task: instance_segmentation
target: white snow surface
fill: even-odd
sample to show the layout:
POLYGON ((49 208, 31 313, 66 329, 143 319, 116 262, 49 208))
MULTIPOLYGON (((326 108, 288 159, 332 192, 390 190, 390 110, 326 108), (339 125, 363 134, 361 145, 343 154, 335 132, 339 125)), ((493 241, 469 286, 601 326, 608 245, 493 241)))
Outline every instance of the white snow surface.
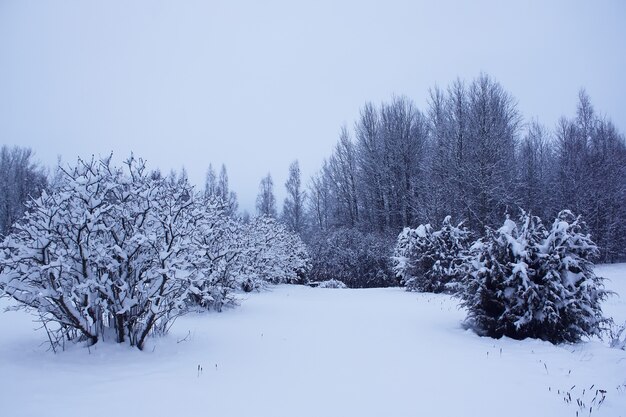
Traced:
MULTIPOLYGON (((144 352, 105 341, 88 349, 77 346, 57 354, 46 351, 44 331, 34 331, 33 317, 23 312, 0 313, 0 416, 32 416, 221 416, 522 416, 587 416, 597 389, 607 390, 605 401, 599 409, 594 404, 592 416, 626 416, 626 351, 608 348, 607 343, 595 340, 574 345, 555 346, 543 341, 482 338, 462 328, 464 313, 450 296, 406 292, 401 289, 341 290, 282 285, 263 292, 247 295, 238 308, 221 313, 193 314, 177 320, 168 337, 151 340, 144 352), (584 413, 575 402, 578 398, 586 404, 584 413), (565 402, 568 391, 573 399, 571 404, 565 402)), ((610 279, 606 287, 624 295, 605 302, 605 313, 619 322, 626 322, 626 264, 599 266, 595 272, 610 279)), ((1 299, 1 309, 12 304, 6 299, 1 299)))

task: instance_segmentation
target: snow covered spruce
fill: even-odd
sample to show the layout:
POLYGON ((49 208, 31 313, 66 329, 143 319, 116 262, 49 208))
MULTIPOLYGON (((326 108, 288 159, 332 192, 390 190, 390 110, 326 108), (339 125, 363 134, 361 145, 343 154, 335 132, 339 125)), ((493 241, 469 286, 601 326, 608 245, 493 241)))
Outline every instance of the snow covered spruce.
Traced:
POLYGON ((485 236, 466 249, 468 234, 463 228, 451 226, 447 217, 441 231, 433 231, 431 225, 421 225, 415 229, 405 228, 398 238, 393 259, 395 271, 410 291, 439 292, 449 290, 460 296, 462 306, 468 310, 466 325, 482 335, 498 338, 504 336, 520 339, 529 337, 546 340, 554 343, 579 341, 583 337, 599 335, 607 320, 603 317, 600 304, 609 294, 604 288, 601 278, 594 274, 591 259, 599 254, 597 247, 586 233, 585 223, 569 211, 561 211, 548 232, 539 218, 523 213, 518 224, 508 218, 498 230, 487 229, 485 236))
POLYGON ((443 222, 442 228, 434 232, 430 224, 421 225, 415 229, 405 228, 399 235, 392 259, 394 271, 401 281, 409 291, 433 292, 437 293, 445 291, 454 293, 464 272, 465 258, 469 236, 469 232, 460 224, 456 227, 451 224, 451 216, 446 216, 443 222))
POLYGON ((176 181, 147 171, 143 161, 130 157, 123 168, 113 166, 111 159, 79 161, 76 166, 60 170, 58 179, 52 188, 27 204, 27 213, 14 226, 14 232, 6 237, 1 246, 0 261, 0 289, 19 302, 22 308, 31 308, 38 312, 54 349, 68 341, 85 341, 90 344, 107 339, 143 348, 149 335, 166 333, 174 319, 194 306, 219 309, 225 304, 235 302, 231 292, 251 282, 258 288, 258 281, 284 282, 302 279, 308 266, 307 254, 299 238, 274 223, 261 219, 246 226, 224 213, 224 205, 213 197, 205 198, 196 193, 184 177, 176 181))
POLYGON ((591 259, 598 254, 598 249, 585 231, 586 227, 581 218, 567 210, 560 212, 549 231, 545 229, 539 218, 525 214, 521 216, 519 226, 508 218, 499 230, 489 230, 486 236, 475 243, 471 249, 471 268, 464 281, 465 285, 462 294, 462 305, 468 309, 467 323, 479 333, 494 337, 506 336, 519 339, 528 337, 546 340, 554 343, 579 341, 583 337, 600 335, 602 324, 607 323, 601 312, 601 303, 608 295, 603 286, 602 279, 594 274, 591 259))

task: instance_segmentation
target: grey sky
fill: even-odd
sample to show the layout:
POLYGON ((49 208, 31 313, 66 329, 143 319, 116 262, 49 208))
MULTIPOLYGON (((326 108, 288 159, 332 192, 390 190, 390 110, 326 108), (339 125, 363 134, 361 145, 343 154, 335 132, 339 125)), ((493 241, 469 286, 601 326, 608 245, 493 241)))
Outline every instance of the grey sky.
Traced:
POLYGON ((66 161, 74 161, 77 155, 107 154, 112 150, 120 160, 132 151, 165 172, 185 166, 193 182, 201 186, 208 164, 227 164, 232 188, 238 193, 242 208, 253 209, 260 178, 271 170, 280 204, 289 163, 298 157, 306 180, 317 170, 334 145, 342 123, 351 126, 365 100, 378 103, 396 94, 408 95, 424 110, 428 87, 445 86, 457 77, 471 79, 483 71, 496 78, 517 100, 526 120, 535 117, 551 128, 561 115, 573 116, 579 87, 586 87, 597 110, 610 116, 622 132, 626 127, 626 1, 458 1, 250 1, 0 0, 0 143, 33 147, 42 163, 53 166, 59 154, 66 161))

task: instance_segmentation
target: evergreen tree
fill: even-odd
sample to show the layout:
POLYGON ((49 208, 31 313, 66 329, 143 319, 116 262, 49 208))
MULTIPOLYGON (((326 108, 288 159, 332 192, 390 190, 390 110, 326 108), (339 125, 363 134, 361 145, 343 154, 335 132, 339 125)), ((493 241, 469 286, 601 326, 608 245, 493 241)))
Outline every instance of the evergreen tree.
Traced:
POLYGON ((474 243, 470 249, 472 269, 465 279, 461 305, 466 308, 468 312, 466 323, 477 332, 482 335, 499 338, 505 335, 513 337, 510 329, 514 327, 509 314, 507 317, 508 321, 503 320, 507 311, 509 298, 515 292, 516 288, 506 286, 520 280, 527 282, 527 276, 525 266, 520 262, 523 255, 520 251, 524 249, 516 239, 517 227, 513 221, 507 218, 503 226, 496 230, 488 229, 485 237, 474 243))
POLYGON ((523 213, 519 227, 509 218, 499 230, 489 230, 486 236, 475 243, 471 248, 472 256, 471 269, 465 279, 461 303, 468 311, 466 323, 480 334, 498 338, 504 336, 520 339, 529 337, 542 339, 554 343, 579 341, 583 337, 598 335, 605 320, 602 314, 600 303, 609 293, 603 289, 602 279, 594 275, 591 259, 597 255, 597 248, 584 231, 584 222, 568 211, 562 211, 548 233, 538 218, 523 213))
POLYGON ((405 228, 398 238, 392 260, 394 264, 394 271, 408 291, 436 292, 455 292, 463 275, 469 232, 460 225, 456 227, 452 226, 450 216, 446 216, 441 230, 433 231, 430 225, 421 225, 415 229, 405 228))
POLYGON ((451 216, 445 216, 442 227, 439 231, 434 232, 433 236, 436 240, 435 262, 427 274, 430 278, 431 282, 436 283, 434 292, 446 291, 455 293, 459 291, 460 281, 463 277, 466 269, 466 264, 467 250, 470 234, 468 230, 461 224, 453 226, 451 222, 451 216))
POLYGON ((594 265, 592 261, 599 253, 598 248, 587 232, 587 228, 580 216, 576 217, 568 209, 559 213, 542 248, 546 257, 541 275, 545 283, 549 283, 548 294, 542 294, 554 300, 550 306, 556 310, 545 322, 543 328, 545 339, 553 342, 560 341, 576 342, 583 336, 599 335, 602 326, 606 321, 602 314, 601 303, 611 293, 604 289, 603 278, 597 277, 593 271, 594 265))
POLYGON ((435 262, 434 257, 436 244, 432 228, 429 223, 425 225, 421 225, 414 229, 408 228, 404 228, 398 237, 392 260, 394 264, 394 271, 408 291, 421 291, 430 292, 434 290, 432 283, 426 277, 426 273, 431 269, 435 262))

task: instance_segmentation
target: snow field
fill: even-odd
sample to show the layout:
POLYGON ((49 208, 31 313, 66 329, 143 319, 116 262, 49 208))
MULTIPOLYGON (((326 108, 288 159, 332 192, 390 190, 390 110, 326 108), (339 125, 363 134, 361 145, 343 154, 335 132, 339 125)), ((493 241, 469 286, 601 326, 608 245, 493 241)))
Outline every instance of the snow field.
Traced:
MULTIPOLYGON (((194 314, 178 319, 167 338, 151 339, 145 351, 104 342, 90 348, 75 347, 56 355, 46 351, 44 331, 33 332, 32 317, 22 312, 8 312, 0 315, 0 416, 98 416, 125 415, 152 416, 383 416, 577 416, 587 416, 597 389, 607 390, 606 399, 599 409, 594 404, 591 416, 626 416, 626 353, 596 341, 572 345, 555 346, 543 341, 481 338, 460 326, 465 314, 449 296, 406 292, 400 289, 346 290, 282 285, 262 293, 246 295, 239 308, 222 313, 194 314), (578 398, 586 404, 585 412, 575 403, 578 398), (565 403, 568 391, 573 402, 565 403)), ((606 287, 626 295, 626 264, 597 267, 597 273, 610 279, 606 287)), ((626 298, 612 297, 605 304, 605 313, 619 322, 626 321, 626 298)), ((0 306, 8 306, 8 300, 1 299, 0 306)))

